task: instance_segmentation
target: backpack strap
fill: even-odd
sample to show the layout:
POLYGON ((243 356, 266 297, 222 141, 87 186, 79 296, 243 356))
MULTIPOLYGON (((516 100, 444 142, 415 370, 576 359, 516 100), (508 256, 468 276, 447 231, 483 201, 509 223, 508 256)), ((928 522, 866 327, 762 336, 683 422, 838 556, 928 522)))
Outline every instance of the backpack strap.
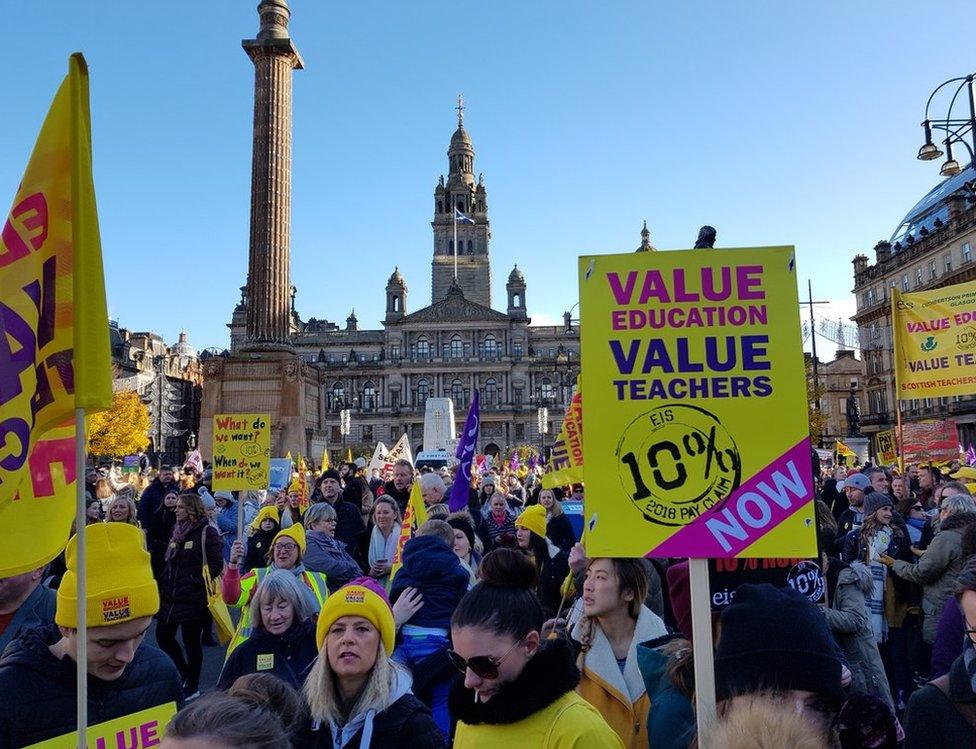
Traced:
POLYGON ((963 703, 952 700, 949 689, 950 677, 947 673, 929 682, 929 683, 937 688, 956 710, 975 731, 976 729, 976 703, 963 703))

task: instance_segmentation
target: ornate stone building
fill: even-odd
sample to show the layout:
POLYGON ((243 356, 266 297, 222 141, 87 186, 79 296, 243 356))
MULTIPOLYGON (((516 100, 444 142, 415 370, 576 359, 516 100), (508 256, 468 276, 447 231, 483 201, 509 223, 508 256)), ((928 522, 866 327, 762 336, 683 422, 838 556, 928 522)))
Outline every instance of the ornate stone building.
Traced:
POLYGON ((230 322, 231 351, 205 362, 204 416, 201 425, 201 449, 208 455, 211 415, 222 412, 271 412, 273 425, 273 451, 280 456, 288 450, 318 459, 326 445, 337 449, 342 441, 338 412, 350 408, 352 427, 345 444, 365 453, 381 440, 390 445, 406 432, 415 452, 422 447, 425 401, 430 397, 452 397, 459 426, 463 423, 473 387, 480 390, 482 412, 480 450, 493 453, 524 442, 540 446, 554 441, 579 370, 579 328, 568 311, 560 326, 532 326, 527 314, 526 280, 516 265, 507 278, 505 312, 492 308, 488 203, 484 178, 475 176, 473 143, 464 126, 462 101, 458 106, 458 123, 448 145, 448 175, 440 177, 433 193, 432 297, 429 304, 411 312, 406 279, 394 268, 385 286, 385 317, 382 329, 361 330, 354 310, 342 326, 321 317, 304 319, 296 312, 288 265, 291 121, 290 72, 302 64, 287 34, 288 11, 284 0, 265 0, 259 7, 262 29, 257 39, 243 43, 256 67, 251 232, 248 279, 230 322), (540 434, 540 408, 546 407, 548 434, 540 434), (455 224, 455 209, 472 221, 455 224), (285 61, 264 63, 266 56, 285 61))
MULTIPOLYGON (((870 265, 867 255, 859 254, 853 259, 857 311, 853 318, 859 329, 868 409, 862 412, 862 431, 867 435, 894 428, 896 422, 890 307, 891 289, 896 287, 905 292, 930 289, 976 280, 974 249, 976 245, 976 206, 973 188, 976 172, 971 165, 962 172, 939 183, 908 213, 889 240, 879 242, 874 248, 875 262, 870 265)), ((976 443, 976 395, 909 400, 902 403, 903 421, 951 418, 956 422, 961 445, 976 443)))

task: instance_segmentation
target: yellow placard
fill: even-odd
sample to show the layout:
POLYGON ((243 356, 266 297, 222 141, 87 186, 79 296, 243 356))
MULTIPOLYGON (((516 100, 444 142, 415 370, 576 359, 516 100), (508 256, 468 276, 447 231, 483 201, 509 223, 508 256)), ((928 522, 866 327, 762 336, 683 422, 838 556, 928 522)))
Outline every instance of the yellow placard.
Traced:
POLYGON ((897 452, 894 432, 889 430, 877 433, 876 437, 877 443, 878 457, 883 464, 890 465, 897 461, 897 452))
POLYGON ((578 378, 576 389, 567 408, 561 429, 552 449, 550 459, 551 471, 542 476, 542 488, 551 488, 583 482, 583 453, 582 392, 578 378))
POLYGON ((220 414, 213 417, 213 487, 214 491, 229 490, 255 490, 266 489, 269 485, 270 448, 271 440, 271 414, 220 414))
MULTIPOLYGON (((148 749, 160 746, 164 731, 169 721, 177 711, 175 702, 170 702, 95 725, 87 728, 87 746, 91 749, 148 749)), ((31 745, 26 749, 77 749, 77 733, 73 732, 31 745)))
POLYGON ((931 397, 941 397, 976 393, 976 281, 922 292, 902 293, 896 288, 892 288, 892 322, 895 357, 896 397, 901 400, 931 397))
POLYGON ((816 553, 811 455, 793 247, 710 251, 681 251, 580 257, 581 342, 586 493, 586 548, 588 556, 791 557, 813 557, 816 553))

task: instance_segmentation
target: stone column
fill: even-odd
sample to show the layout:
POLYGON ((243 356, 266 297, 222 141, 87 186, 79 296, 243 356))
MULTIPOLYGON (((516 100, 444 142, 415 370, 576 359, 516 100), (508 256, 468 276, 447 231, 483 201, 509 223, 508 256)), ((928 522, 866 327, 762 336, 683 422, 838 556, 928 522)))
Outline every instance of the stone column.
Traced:
POLYGON ((245 349, 289 350, 291 308, 290 257, 291 167, 292 135, 292 70, 302 68, 302 60, 288 35, 287 26, 290 14, 285 0, 263 0, 258 8, 262 23, 257 38, 243 41, 242 45, 255 66, 251 203, 245 349))

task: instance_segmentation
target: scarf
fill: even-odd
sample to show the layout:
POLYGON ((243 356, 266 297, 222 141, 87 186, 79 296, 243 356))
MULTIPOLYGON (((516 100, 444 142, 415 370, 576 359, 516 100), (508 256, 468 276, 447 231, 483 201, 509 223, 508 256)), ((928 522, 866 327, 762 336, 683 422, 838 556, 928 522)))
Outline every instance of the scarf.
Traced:
MULTIPOLYGON (((359 749, 369 749, 372 741, 373 724, 376 712, 373 708, 352 716, 341 726, 331 719, 329 723, 331 729, 333 749, 344 749, 362 728, 362 736, 358 745, 359 749)), ((389 705, 391 706, 406 694, 411 692, 412 681, 411 677, 395 664, 391 664, 392 670, 392 682, 390 686, 389 705)))
POLYGON ((879 561, 878 556, 886 553, 892 541, 892 531, 888 528, 880 528, 869 542, 868 557, 868 564, 872 578, 872 588, 870 596, 866 602, 876 643, 883 643, 887 638, 887 622, 884 615, 884 594, 887 575, 887 567, 879 561))
POLYGON ((368 556, 368 560, 371 565, 381 558, 393 562, 401 532, 401 525, 395 522, 389 536, 385 539, 382 533, 378 527, 374 525, 370 537, 368 556))
POLYGON ((191 521, 185 521, 183 522, 178 522, 174 525, 170 542, 165 553, 164 558, 167 562, 174 556, 183 545, 189 532, 197 527, 198 523, 191 521))

